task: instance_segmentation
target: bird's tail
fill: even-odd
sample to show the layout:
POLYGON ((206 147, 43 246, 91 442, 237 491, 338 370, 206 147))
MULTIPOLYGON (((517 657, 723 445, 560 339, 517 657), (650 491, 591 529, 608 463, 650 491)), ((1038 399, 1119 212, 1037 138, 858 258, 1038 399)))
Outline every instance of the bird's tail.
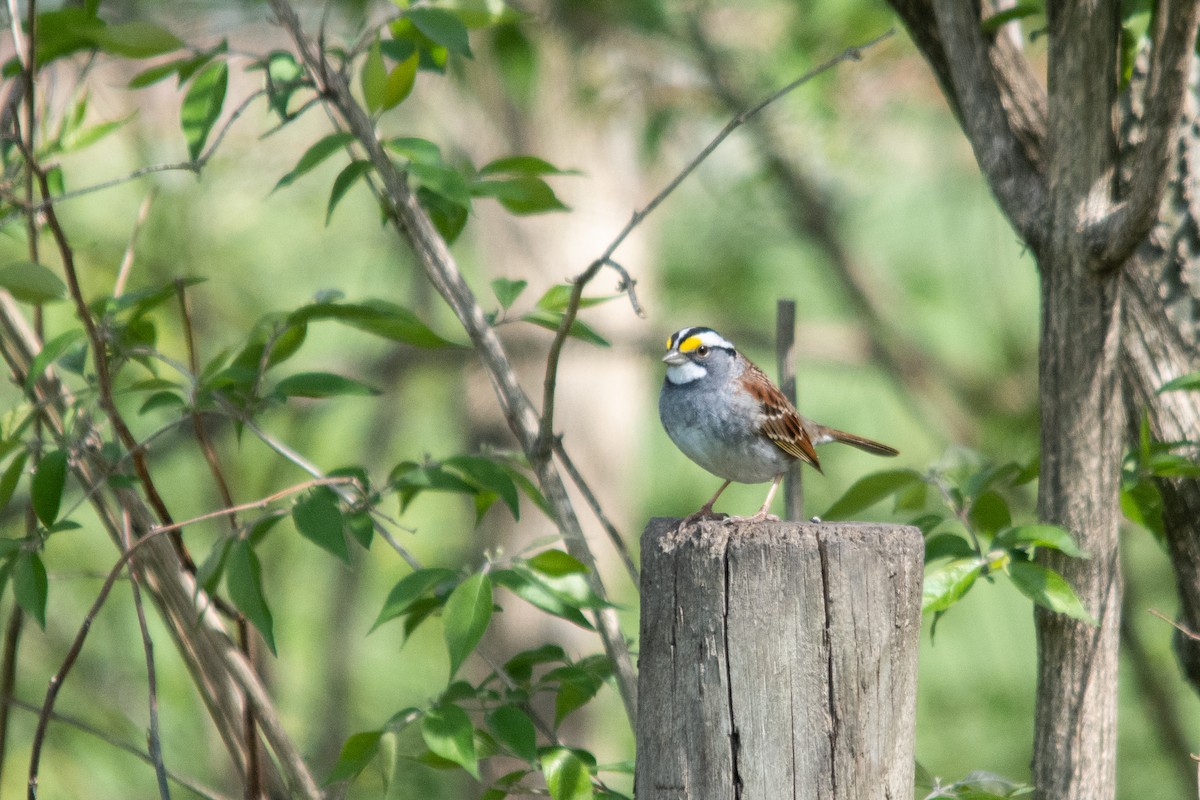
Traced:
POLYGON ((819 444, 836 441, 850 445, 869 453, 882 456, 897 456, 900 452, 892 447, 870 439, 833 428, 817 424, 815 433, 812 437, 815 444, 819 444))

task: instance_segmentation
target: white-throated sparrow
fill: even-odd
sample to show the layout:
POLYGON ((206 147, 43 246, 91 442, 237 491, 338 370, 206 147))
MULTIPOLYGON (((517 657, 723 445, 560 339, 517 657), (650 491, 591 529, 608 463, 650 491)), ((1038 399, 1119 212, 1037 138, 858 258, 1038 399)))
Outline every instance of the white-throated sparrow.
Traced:
POLYGON ((659 401, 660 420, 669 436, 685 455, 709 472, 726 480, 713 497, 698 511, 688 517, 688 521, 713 515, 713 504, 732 481, 751 484, 772 481, 766 500, 750 521, 764 520, 777 488, 791 465, 799 458, 821 471, 814 445, 838 441, 877 455, 894 456, 899 452, 888 445, 813 422, 801 416, 768 376, 718 333, 708 327, 687 327, 673 333, 667 341, 667 353, 662 359, 668 366, 659 401))

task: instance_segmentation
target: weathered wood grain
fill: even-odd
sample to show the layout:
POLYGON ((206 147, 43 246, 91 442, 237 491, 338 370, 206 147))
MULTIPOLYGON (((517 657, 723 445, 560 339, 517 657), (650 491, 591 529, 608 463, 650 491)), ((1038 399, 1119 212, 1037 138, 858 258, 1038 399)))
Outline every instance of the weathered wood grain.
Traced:
POLYGON ((642 595, 636 783, 638 800, 817 798, 821 800, 901 800, 912 798, 917 650, 919 638, 923 540, 916 528, 875 524, 770 522, 750 525, 706 521, 679 532, 676 519, 654 519, 642 537, 642 595))

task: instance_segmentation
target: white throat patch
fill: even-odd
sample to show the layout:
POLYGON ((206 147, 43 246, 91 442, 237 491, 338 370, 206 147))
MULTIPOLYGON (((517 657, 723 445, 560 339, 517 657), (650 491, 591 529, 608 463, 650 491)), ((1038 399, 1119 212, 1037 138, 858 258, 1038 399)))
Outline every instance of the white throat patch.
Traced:
POLYGON ((680 365, 669 366, 666 372, 666 379, 675 385, 681 385, 689 383, 704 377, 707 375, 707 370, 703 367, 691 361, 688 361, 680 365))

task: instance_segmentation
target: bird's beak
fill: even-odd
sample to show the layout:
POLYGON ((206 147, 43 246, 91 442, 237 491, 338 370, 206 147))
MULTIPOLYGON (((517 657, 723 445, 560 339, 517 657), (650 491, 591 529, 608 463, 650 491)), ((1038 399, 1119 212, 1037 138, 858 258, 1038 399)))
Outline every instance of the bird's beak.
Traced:
POLYGON ((679 366, 683 364, 687 361, 687 357, 683 354, 676 350, 672 350, 665 355, 662 359, 663 362, 671 366, 679 366))

